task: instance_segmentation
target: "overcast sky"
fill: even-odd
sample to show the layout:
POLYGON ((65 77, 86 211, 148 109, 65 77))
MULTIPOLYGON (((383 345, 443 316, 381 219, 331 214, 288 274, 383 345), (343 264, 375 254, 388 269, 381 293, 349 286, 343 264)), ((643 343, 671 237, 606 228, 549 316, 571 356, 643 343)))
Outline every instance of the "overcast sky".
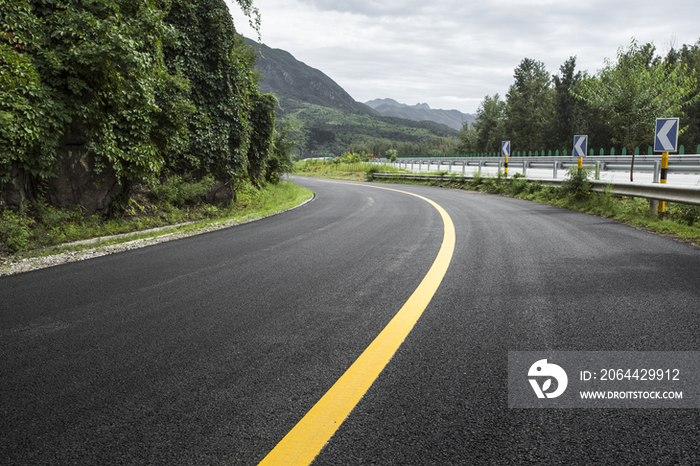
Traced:
MULTIPOLYGON (((605 58, 615 59, 618 47, 628 47, 633 36, 641 43, 654 42, 658 54, 665 54, 671 46, 693 45, 700 39, 700 2, 695 0, 423 0, 253 0, 262 17, 262 42, 270 47, 286 50, 304 63, 323 72, 339 84, 357 101, 364 102, 377 98, 392 98, 405 104, 428 103, 432 108, 457 109, 467 113, 475 113, 484 96, 498 93, 504 97, 513 81, 513 70, 525 57, 544 62, 551 73, 557 74, 561 65, 571 56, 577 56, 577 69, 594 73, 604 65, 605 58)), ((237 31, 250 38, 258 39, 237 4, 227 0, 237 31)))

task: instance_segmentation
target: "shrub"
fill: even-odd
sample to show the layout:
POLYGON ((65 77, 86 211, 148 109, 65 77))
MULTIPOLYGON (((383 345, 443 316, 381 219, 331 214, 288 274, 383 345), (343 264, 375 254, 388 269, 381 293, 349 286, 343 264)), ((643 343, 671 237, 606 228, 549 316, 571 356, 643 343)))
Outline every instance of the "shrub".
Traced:
POLYGON ((380 172, 380 167, 375 165, 372 165, 367 169, 366 173, 366 177, 367 181, 373 181, 374 178, 373 175, 380 172))
POLYGON ((477 187, 483 183, 483 179, 482 174, 478 172, 474 174, 472 179, 469 184, 473 187, 477 187))
POLYGON ((591 184, 589 180, 591 169, 590 167, 581 167, 583 168, 573 167, 568 170, 567 177, 561 185, 561 189, 564 194, 575 197, 577 199, 584 199, 590 196, 590 192, 591 184))
POLYGON ((151 190, 149 196, 155 201, 165 203, 177 207, 185 205, 190 205, 198 203, 212 188, 215 182, 212 176, 205 176, 201 181, 197 182, 185 181, 181 175, 172 175, 151 190))
POLYGON ((692 227, 695 224, 700 223, 700 206, 669 203, 668 207, 668 217, 674 218, 678 221, 692 227))
POLYGON ((33 221, 23 213, 17 213, 10 211, 3 211, 0 224, 0 240, 3 249, 13 253, 27 250, 29 245, 29 239, 31 235, 31 228, 33 221))

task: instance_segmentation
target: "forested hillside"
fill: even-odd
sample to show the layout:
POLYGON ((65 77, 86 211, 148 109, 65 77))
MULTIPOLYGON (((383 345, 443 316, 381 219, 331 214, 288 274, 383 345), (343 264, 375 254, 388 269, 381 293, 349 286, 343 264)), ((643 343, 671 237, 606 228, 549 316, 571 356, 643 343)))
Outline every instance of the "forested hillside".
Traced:
MULTIPOLYGON (((172 0, 168 2, 116 0, 17 0, 0 2, 1 29, 0 34, 0 195, 5 206, 21 208, 27 199, 42 197, 45 201, 63 207, 81 206, 86 212, 103 212, 126 205, 134 182, 156 182, 165 173, 188 173, 198 177, 210 174, 231 192, 239 182, 259 183, 277 164, 273 163, 274 98, 259 91, 254 70, 254 54, 236 34, 230 12, 223 0, 172 0)), ((255 19, 257 14, 250 0, 236 0, 247 15, 255 19)))
POLYGON ((246 38, 246 43, 258 51, 257 68, 263 76, 259 87, 265 92, 273 93, 278 99, 277 116, 293 128, 288 134, 296 140, 295 152, 299 157, 336 156, 348 151, 365 151, 377 155, 384 155, 388 149, 396 149, 399 154, 442 153, 453 151, 456 145, 458 131, 446 125, 429 121, 416 121, 382 116, 364 104, 357 102, 333 80, 322 72, 299 61, 286 51, 272 48, 246 38))

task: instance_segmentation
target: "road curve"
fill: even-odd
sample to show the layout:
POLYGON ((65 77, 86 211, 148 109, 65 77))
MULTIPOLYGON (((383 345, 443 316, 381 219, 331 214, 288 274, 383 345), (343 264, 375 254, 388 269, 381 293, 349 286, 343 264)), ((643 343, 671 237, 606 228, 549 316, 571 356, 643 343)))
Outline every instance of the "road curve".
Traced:
MULTIPOLYGON (((0 464, 257 464, 321 398, 395 315, 427 273, 441 245, 443 226, 439 213, 426 201, 404 194, 356 184, 298 178, 298 182, 316 191, 317 199, 302 208, 257 222, 138 250, 0 279, 0 464)), ((426 196, 444 208, 455 224, 456 245, 451 264, 431 303, 386 368, 314 461, 316 465, 395 464, 695 464, 700 462, 698 410, 509 410, 506 383, 508 350, 700 350, 699 249, 609 221, 543 205, 477 193, 404 185, 391 187, 426 196)))

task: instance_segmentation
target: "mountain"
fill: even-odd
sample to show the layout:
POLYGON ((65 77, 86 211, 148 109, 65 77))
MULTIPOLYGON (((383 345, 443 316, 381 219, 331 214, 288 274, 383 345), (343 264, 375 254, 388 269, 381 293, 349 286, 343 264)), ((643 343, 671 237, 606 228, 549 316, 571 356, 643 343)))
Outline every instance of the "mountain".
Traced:
POLYGON ((431 109, 428 104, 422 103, 411 106, 400 103, 392 99, 377 99, 364 103, 383 116, 397 117, 417 121, 423 121, 427 120, 443 124, 460 131, 465 122, 471 123, 476 120, 476 114, 466 114, 456 110, 451 110, 431 109))
POLYGON ((307 137, 305 143, 297 145, 302 157, 339 155, 348 150, 367 150, 373 153, 381 153, 398 143, 418 146, 439 140, 451 141, 458 135, 458 131, 446 125, 430 121, 419 121, 383 116, 365 104, 356 101, 340 86, 324 73, 301 62, 284 50, 275 49, 246 38, 245 43, 257 52, 256 68, 262 76, 258 86, 262 92, 274 94, 280 102, 276 110, 279 119, 292 118, 302 125, 307 137))
POLYGON ((290 103, 294 108, 296 103, 303 102, 348 112, 364 114, 377 114, 365 105, 354 100, 344 89, 322 72, 297 60, 288 52, 279 49, 275 49, 246 38, 246 44, 252 47, 258 52, 256 66, 265 78, 259 82, 259 86, 262 92, 276 94, 283 108, 290 103))

